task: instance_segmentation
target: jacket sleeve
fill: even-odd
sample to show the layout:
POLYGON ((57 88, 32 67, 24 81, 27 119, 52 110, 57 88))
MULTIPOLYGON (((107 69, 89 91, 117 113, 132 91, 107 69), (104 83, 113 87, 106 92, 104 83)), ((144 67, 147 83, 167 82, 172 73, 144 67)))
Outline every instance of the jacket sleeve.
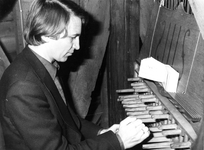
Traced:
POLYGON ((113 132, 109 132, 105 134, 99 135, 101 136, 88 136, 88 129, 91 130, 93 129, 93 135, 99 128, 94 125, 90 126, 90 124, 86 122, 82 121, 81 125, 81 131, 88 139, 75 144, 70 144, 67 140, 62 134, 61 128, 56 118, 53 114, 49 107, 49 104, 45 96, 41 87, 34 83, 27 81, 22 81, 14 84, 9 88, 5 102, 5 107, 7 115, 15 129, 14 132, 19 135, 23 139, 25 143, 30 149, 37 150, 120 150, 120 144, 116 136, 113 132))
POLYGON ((76 115, 70 107, 69 108, 69 109, 72 115, 73 116, 78 119, 79 129, 84 138, 92 138, 97 136, 99 132, 102 128, 99 126, 91 122, 84 119, 79 116, 76 115))

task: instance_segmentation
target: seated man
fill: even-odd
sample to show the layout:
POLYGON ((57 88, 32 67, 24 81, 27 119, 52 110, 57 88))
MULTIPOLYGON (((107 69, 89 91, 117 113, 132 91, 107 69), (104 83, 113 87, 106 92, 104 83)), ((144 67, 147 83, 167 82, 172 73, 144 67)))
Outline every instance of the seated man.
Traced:
POLYGON ((76 116, 69 106, 68 99, 66 99, 66 92, 62 91, 62 88, 57 76, 58 62, 64 62, 73 54, 74 50, 80 50, 79 40, 83 24, 86 20, 84 11, 76 4, 69 0, 34 0, 29 11, 26 23, 24 35, 27 45, 6 70, 3 75, 0 84, 0 114, 5 142, 6 150, 90 150, 115 150, 126 149, 134 146, 141 142, 149 136, 148 128, 140 120, 133 117, 129 117, 123 120, 120 124, 116 124, 107 129, 102 129, 94 124, 76 116))

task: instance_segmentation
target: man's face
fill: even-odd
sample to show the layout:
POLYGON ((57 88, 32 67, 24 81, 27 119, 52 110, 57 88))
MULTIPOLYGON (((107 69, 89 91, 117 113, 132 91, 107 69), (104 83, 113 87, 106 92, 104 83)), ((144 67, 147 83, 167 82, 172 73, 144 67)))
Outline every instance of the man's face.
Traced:
POLYGON ((79 39, 81 33, 82 23, 81 19, 78 17, 72 15, 70 18, 70 22, 69 22, 67 30, 68 32, 68 36, 64 38, 59 38, 61 39, 55 40, 53 41, 51 50, 49 54, 47 55, 50 55, 50 58, 59 62, 65 62, 69 56, 71 56, 74 51, 75 50, 79 50, 80 47, 79 42, 80 42, 79 39))

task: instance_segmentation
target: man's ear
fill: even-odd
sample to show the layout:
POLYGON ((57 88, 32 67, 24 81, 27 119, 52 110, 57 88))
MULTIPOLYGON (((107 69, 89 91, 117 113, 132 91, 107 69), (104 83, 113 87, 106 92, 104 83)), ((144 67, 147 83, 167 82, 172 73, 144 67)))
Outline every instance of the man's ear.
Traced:
POLYGON ((52 41, 54 40, 49 37, 45 36, 41 36, 41 38, 44 42, 48 43, 52 41))

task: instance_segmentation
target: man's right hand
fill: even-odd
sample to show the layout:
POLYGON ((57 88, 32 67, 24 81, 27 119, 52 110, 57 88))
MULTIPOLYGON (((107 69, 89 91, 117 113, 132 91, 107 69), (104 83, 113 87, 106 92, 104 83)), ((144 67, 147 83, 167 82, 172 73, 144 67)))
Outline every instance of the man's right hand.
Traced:
POLYGON ((140 119, 136 119, 136 117, 134 117, 130 116, 132 117, 128 117, 120 122, 120 124, 119 129, 117 133, 121 138, 122 142, 123 140, 124 147, 125 149, 130 148, 140 143, 149 136, 150 133, 148 129, 142 122, 140 119))

